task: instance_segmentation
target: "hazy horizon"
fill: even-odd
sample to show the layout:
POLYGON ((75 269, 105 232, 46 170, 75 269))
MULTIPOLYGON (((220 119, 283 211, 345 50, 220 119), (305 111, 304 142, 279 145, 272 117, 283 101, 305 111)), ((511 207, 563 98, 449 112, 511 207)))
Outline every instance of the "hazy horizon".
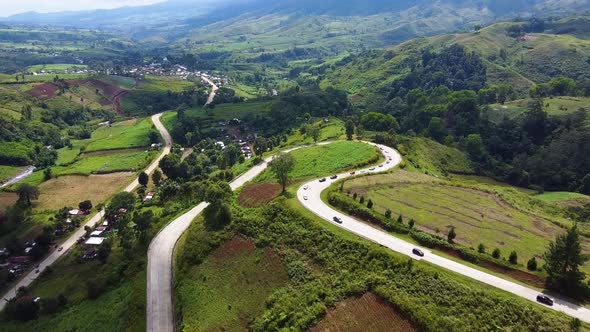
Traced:
POLYGON ((50 13, 69 11, 93 10, 100 9, 111 9, 132 6, 143 6, 168 1, 166 0, 61 0, 58 2, 51 0, 19 0, 21 1, 7 3, 3 4, 3 9, 0 17, 6 17, 27 12, 50 13))

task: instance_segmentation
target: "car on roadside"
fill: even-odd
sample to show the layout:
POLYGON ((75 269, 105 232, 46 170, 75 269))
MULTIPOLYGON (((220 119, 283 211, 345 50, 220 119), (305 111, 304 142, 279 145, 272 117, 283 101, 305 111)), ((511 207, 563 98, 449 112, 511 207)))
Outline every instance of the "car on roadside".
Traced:
POLYGON ((303 188, 304 190, 308 190, 309 186, 307 185, 306 184, 303 188))
POLYGON ((58 248, 58 250, 60 253, 63 249, 63 246, 62 246, 58 248))
POLYGON ((325 182, 326 180, 326 178, 322 178, 318 181, 321 182, 325 182))
POLYGON ((373 167, 368 170, 370 171, 374 171, 375 169, 375 167, 373 167))
POLYGON ((384 166, 382 163, 381 165, 379 165, 380 168, 384 166))
POLYGON ((357 173, 354 171, 349 173, 351 174, 349 175, 354 175, 357 173))
POLYGON ((339 224, 342 224, 342 219, 338 217, 334 216, 333 219, 333 221, 339 224))
POLYGON ((37 269, 36 268, 35 273, 39 273, 39 269, 37 269))
POLYGON ((308 196, 304 195, 306 196, 303 196, 304 201, 305 200, 308 200, 308 196))
POLYGON ((388 162, 387 160, 386 164, 390 164, 389 160, 388 162))
POLYGON ((414 248, 412 249, 412 253, 418 256, 423 257, 424 255, 424 251, 423 253, 420 249, 414 248))
POLYGON ((331 179, 334 180, 332 179, 337 179, 338 176, 336 175, 334 175, 329 178, 331 179))
POLYGON ((549 306, 553 306, 554 302, 550 297, 544 294, 538 294, 536 298, 537 302, 539 302, 549 306))

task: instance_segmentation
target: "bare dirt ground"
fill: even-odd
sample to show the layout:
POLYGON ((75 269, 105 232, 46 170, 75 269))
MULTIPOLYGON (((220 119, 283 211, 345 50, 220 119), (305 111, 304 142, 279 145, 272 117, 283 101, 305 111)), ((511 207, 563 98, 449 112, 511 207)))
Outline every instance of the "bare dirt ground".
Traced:
POLYGON ((65 206, 72 207, 77 207, 79 202, 89 199, 95 204, 103 201, 113 194, 119 191, 121 187, 131 182, 135 175, 131 172, 116 173, 101 175, 79 176, 61 176, 43 183, 39 186, 40 192, 39 200, 37 201, 36 208, 41 210, 50 209, 58 209, 65 206))
POLYGON ((242 190, 238 198, 238 202, 245 207, 259 207, 277 197, 282 192, 282 188, 279 184, 266 182, 249 185, 242 190))
POLYGON ((328 310, 323 320, 309 331, 313 332, 380 332, 384 331, 393 332, 409 332, 418 330, 413 325, 390 304, 378 296, 372 293, 367 293, 360 297, 347 299, 338 303, 336 307, 328 310))
POLYGON ((18 200, 18 196, 16 193, 6 192, 0 192, 0 212, 2 212, 7 208, 12 205, 18 200))

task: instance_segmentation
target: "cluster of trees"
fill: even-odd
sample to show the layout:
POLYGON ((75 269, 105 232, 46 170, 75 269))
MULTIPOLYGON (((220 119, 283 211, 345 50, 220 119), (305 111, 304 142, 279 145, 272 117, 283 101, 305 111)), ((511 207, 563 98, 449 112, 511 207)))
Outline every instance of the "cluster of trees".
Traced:
POLYGON ((200 153, 194 153, 188 156, 185 160, 181 160, 179 153, 172 153, 164 157, 159 163, 160 168, 166 177, 172 180, 202 180, 207 178, 212 173, 219 170, 228 170, 235 164, 244 162, 245 160, 240 148, 234 144, 229 144, 223 149, 211 140, 203 140, 194 147, 200 153))
POLYGON ((122 106, 125 112, 134 115, 150 115, 176 108, 184 104, 189 107, 200 107, 206 103, 208 96, 203 88, 192 87, 181 92, 165 91, 151 91, 135 90, 131 91, 126 95, 122 106))
POLYGON ((412 71, 402 78, 394 81, 389 87, 386 87, 382 93, 388 96, 388 101, 397 97, 403 98, 412 90, 418 88, 429 89, 442 86, 454 91, 463 90, 472 90, 477 91, 483 88, 486 81, 486 68, 479 56, 474 53, 467 52, 461 45, 454 45, 435 52, 426 49, 422 51, 419 58, 411 58, 401 65, 406 71, 409 67, 412 71))
POLYGON ((577 82, 571 78, 563 77, 558 77, 547 83, 539 83, 534 85, 530 90, 530 96, 534 98, 542 98, 556 96, 590 96, 590 80, 585 80, 577 82))
POLYGON ((330 88, 324 90, 299 91, 299 89, 295 89, 282 93, 278 100, 273 105, 269 114, 257 115, 250 119, 255 128, 267 135, 272 135, 281 134, 288 130, 308 121, 312 117, 343 116, 348 114, 352 110, 346 92, 330 88))

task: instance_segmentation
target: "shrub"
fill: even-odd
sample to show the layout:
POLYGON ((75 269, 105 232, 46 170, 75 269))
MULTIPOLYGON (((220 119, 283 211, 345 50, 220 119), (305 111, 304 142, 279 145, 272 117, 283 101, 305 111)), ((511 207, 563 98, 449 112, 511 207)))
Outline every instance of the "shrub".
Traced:
POLYGON ((400 214, 397 219, 397 223, 398 223, 402 224, 403 222, 403 216, 400 214))
POLYGON ((532 257, 527 263, 527 269, 532 271, 536 271, 538 267, 538 265, 537 261, 535 257, 532 257))
POLYGON ((495 248, 492 253, 492 257, 498 259, 501 257, 501 252, 499 248, 495 248))
POLYGON ((415 223, 414 219, 410 219, 410 221, 408 222, 408 226, 410 229, 414 229, 413 228, 415 224, 415 223))
POLYGON ((485 247, 483 243, 480 243, 478 247, 478 252, 481 253, 485 253, 485 247))
POLYGON ((385 217, 389 219, 390 219, 392 215, 392 211, 389 209, 387 209, 385 213, 385 217))
POLYGON ((373 203, 371 199, 369 199, 367 203, 367 208, 372 209, 373 205, 373 203))
POLYGON ((509 256, 509 262, 512 264, 517 264, 518 257, 516 252, 514 251, 512 251, 509 256))
POLYGON ((447 239, 449 243, 454 243, 454 239, 456 238, 456 234, 455 229, 454 227, 451 227, 447 235, 447 239))
POLYGON ((357 193, 354 193, 353 195, 353 199, 356 200, 357 198, 357 193))
POLYGON ((364 204, 365 198, 364 200, 364 196, 361 196, 359 202, 360 204, 364 204))

